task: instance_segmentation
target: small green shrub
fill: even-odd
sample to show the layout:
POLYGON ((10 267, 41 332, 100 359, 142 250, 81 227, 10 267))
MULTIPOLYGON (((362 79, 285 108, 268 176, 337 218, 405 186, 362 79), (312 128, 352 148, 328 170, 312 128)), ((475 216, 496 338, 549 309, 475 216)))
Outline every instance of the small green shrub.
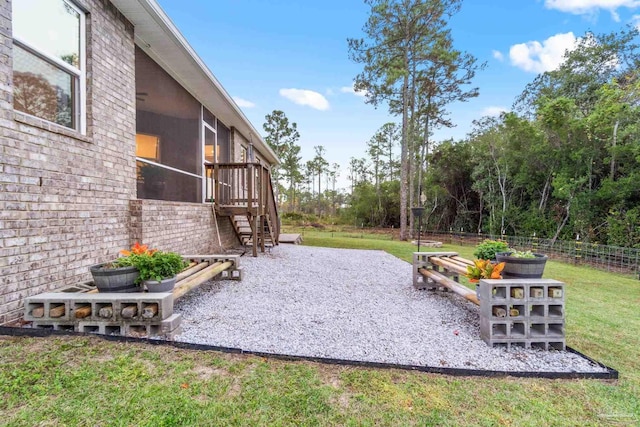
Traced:
POLYGON ((158 251, 150 255, 139 255, 134 263, 140 272, 139 281, 151 280, 160 281, 167 278, 173 277, 185 268, 187 264, 180 255, 174 252, 166 252, 158 251))
POLYGON ((180 255, 174 252, 164 252, 153 249, 149 249, 146 245, 140 245, 137 241, 131 250, 125 250, 121 251, 122 256, 112 263, 113 267, 135 266, 140 273, 136 283, 148 280, 160 281, 174 276, 185 268, 188 264, 180 255))
POLYGON ((486 239, 481 243, 477 245, 473 255, 478 259, 489 260, 495 259, 496 253, 505 252, 509 251, 508 243, 504 241, 486 239))

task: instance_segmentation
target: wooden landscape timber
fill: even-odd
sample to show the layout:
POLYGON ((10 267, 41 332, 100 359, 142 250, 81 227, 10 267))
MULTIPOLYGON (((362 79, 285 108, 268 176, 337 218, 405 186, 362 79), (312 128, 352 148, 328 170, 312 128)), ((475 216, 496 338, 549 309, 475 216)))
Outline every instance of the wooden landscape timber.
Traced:
POLYGON ((138 309, 137 305, 127 305, 122 308, 121 313, 121 317, 126 319, 130 319, 135 317, 138 313, 138 309))
POLYGON ((445 257, 442 258, 435 256, 428 258, 429 262, 435 265, 442 267, 446 269, 463 275, 467 273, 466 267, 456 262, 452 261, 445 257))
POLYGON ((204 261, 199 263, 195 262, 190 263, 183 271, 178 274, 176 279, 178 282, 188 277, 209 266, 209 261, 204 261))
POLYGON ((149 304, 143 308, 141 316, 146 319, 148 319, 152 318, 157 315, 158 311, 158 305, 156 304, 149 304))
POLYGON ((418 270, 424 277, 432 280, 439 285, 451 290, 465 299, 479 306, 480 302, 475 292, 468 288, 436 271, 426 269, 425 267, 418 270))
POLYGON ((44 311, 45 313, 44 306, 40 306, 33 309, 31 313, 32 317, 36 318, 40 318, 44 317, 44 311))
POLYGON ((113 316, 113 308, 109 306, 108 306, 100 308, 98 314, 99 316, 106 319, 114 317, 113 316))
POLYGON ((53 318, 57 318, 61 317, 65 314, 66 308, 64 304, 54 307, 50 308, 49 313, 49 317, 53 318))
POLYGON ((75 312, 75 318, 85 318, 91 315, 92 311, 91 306, 89 305, 76 309, 75 312))
POLYGON ((457 262, 464 265, 468 265, 472 266, 474 265, 473 261, 463 258, 459 256, 452 256, 449 258, 457 262))
POLYGON ((176 286, 173 291, 174 299, 178 299, 182 297, 191 290, 210 280, 222 272, 228 269, 234 265, 234 261, 229 261, 223 262, 219 261, 212 264, 200 271, 176 283, 176 286))

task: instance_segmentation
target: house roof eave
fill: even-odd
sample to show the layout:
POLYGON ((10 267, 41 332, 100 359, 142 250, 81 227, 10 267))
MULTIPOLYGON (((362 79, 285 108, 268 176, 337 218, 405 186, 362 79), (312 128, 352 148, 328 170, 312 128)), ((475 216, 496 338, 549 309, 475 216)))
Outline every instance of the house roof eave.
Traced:
POLYGON ((242 134, 253 142, 254 146, 265 158, 271 164, 278 164, 279 160, 274 151, 269 147, 256 129, 233 100, 211 71, 191 46, 155 0, 110 0, 134 26, 136 44, 155 61, 198 100, 228 126, 234 127, 242 134))

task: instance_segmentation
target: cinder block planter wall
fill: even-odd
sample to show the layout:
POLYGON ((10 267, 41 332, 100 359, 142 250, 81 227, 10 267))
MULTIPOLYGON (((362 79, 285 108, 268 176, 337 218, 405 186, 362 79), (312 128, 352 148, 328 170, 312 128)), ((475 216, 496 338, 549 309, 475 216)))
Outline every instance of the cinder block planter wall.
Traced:
POLYGON ((480 329, 482 339, 492 346, 514 347, 565 350, 565 312, 564 283, 555 280, 543 279, 504 279, 502 280, 480 280, 480 329))

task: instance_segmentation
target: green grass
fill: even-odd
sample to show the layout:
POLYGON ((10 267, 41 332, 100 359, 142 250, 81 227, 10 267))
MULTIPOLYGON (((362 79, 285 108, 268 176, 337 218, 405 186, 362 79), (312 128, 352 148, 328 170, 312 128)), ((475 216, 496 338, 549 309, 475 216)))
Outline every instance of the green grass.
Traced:
MULTIPOLYGON (((14 426, 52 425, 56 426, 115 425, 175 426, 180 425, 358 426, 401 425, 562 426, 639 425, 640 418, 640 282, 630 277, 549 261, 544 275, 567 283, 567 340, 569 345, 620 371, 620 381, 462 378, 394 370, 382 370, 271 360, 257 357, 188 350, 134 343, 115 343, 96 338, 51 337, 47 338, 0 337, 0 424, 14 426)), ((382 235, 309 231, 304 232, 305 244, 346 248, 381 249, 408 261, 416 247, 382 235)), ((474 248, 447 245, 442 249, 456 251, 469 259, 474 248)))

